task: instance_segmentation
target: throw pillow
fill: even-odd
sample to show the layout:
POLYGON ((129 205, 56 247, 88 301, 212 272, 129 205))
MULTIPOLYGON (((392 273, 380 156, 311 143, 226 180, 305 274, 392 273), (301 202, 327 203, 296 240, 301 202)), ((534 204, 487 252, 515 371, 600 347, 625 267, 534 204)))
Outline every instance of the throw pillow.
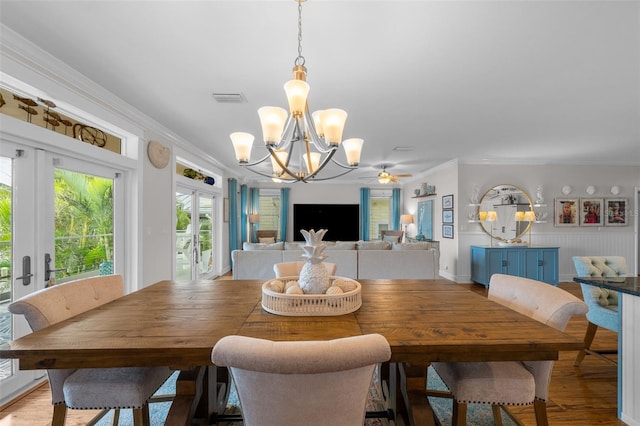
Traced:
POLYGON ((266 243, 268 244, 275 243, 275 238, 273 237, 259 237, 259 243, 266 243))
POLYGON ((251 251, 256 250, 284 250, 284 242, 279 242, 271 244, 259 243, 255 243, 243 242, 243 250, 251 251))
POLYGON ((387 242, 394 243, 398 243, 400 237, 398 236, 389 235, 385 235, 382 240, 387 242))
POLYGON ((391 243, 384 241, 358 241, 357 246, 357 250, 391 250, 391 243))
POLYGON ((394 243, 391 250, 427 250, 431 248, 431 243, 425 242, 419 242, 415 243, 394 243))

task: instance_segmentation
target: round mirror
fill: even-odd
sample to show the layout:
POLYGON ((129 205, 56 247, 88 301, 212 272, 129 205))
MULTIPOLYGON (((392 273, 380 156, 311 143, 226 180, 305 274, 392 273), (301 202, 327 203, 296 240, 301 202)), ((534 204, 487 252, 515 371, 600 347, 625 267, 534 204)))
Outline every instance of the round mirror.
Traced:
POLYGON ((526 233, 531 225, 532 213, 525 215, 526 212, 533 212, 532 202, 530 196, 522 189, 514 185, 505 184, 495 186, 484 193, 479 203, 477 216, 479 219, 483 230, 493 238, 505 241, 512 241, 517 239, 526 233))

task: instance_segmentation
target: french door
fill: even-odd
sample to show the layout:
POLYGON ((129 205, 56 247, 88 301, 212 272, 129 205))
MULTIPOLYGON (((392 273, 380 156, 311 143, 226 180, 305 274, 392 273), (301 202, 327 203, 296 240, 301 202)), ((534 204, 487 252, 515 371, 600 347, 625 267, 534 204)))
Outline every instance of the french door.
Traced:
MULTIPOLYGON (((0 344, 20 337, 31 331, 23 316, 12 316, 7 309, 11 302, 49 285, 83 277, 109 273, 122 268, 124 245, 120 236, 123 223, 123 204, 122 172, 90 161, 71 158, 49 151, 2 139, 0 145, 0 344)), ((44 371, 19 371, 17 360, 0 360, 0 404, 30 387, 44 376, 44 371)))
POLYGON ((175 281, 186 281, 211 277, 217 274, 215 243, 215 225, 216 198, 215 194, 200 190, 185 187, 178 185, 176 191, 176 219, 175 242, 175 281))

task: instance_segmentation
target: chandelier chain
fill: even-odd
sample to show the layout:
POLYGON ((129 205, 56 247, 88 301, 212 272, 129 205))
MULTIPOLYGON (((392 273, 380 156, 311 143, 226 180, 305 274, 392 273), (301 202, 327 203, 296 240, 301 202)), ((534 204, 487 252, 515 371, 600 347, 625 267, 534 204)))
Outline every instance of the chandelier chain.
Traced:
POLYGON ((305 65, 305 59, 302 53, 302 0, 297 0, 298 4, 298 55, 294 63, 296 65, 305 65))

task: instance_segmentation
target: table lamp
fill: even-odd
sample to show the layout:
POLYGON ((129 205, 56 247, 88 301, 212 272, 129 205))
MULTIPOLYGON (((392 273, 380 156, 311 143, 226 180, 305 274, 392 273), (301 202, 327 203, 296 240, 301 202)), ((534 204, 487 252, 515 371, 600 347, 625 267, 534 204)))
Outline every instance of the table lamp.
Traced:
POLYGON ((255 224, 259 222, 259 215, 257 214, 250 214, 248 217, 249 222, 251 226, 251 230, 250 228, 251 234, 251 241, 253 242, 257 241, 255 237, 255 233, 254 228, 255 228, 255 224))
POLYGON ((532 210, 524 212, 524 216, 523 220, 529 222, 529 246, 531 246, 531 233, 532 225, 536 220, 536 216, 534 211, 532 210))
POLYGON ((409 214, 402 214, 400 218, 400 223, 405 226, 404 227, 403 241, 406 241, 407 235, 407 229, 408 225, 413 223, 413 215, 409 214))
POLYGON ((487 211, 485 221, 490 222, 490 235, 491 239, 490 244, 491 242, 491 248, 493 245, 493 226, 492 222, 495 222, 497 219, 497 212, 495 211, 487 211))

